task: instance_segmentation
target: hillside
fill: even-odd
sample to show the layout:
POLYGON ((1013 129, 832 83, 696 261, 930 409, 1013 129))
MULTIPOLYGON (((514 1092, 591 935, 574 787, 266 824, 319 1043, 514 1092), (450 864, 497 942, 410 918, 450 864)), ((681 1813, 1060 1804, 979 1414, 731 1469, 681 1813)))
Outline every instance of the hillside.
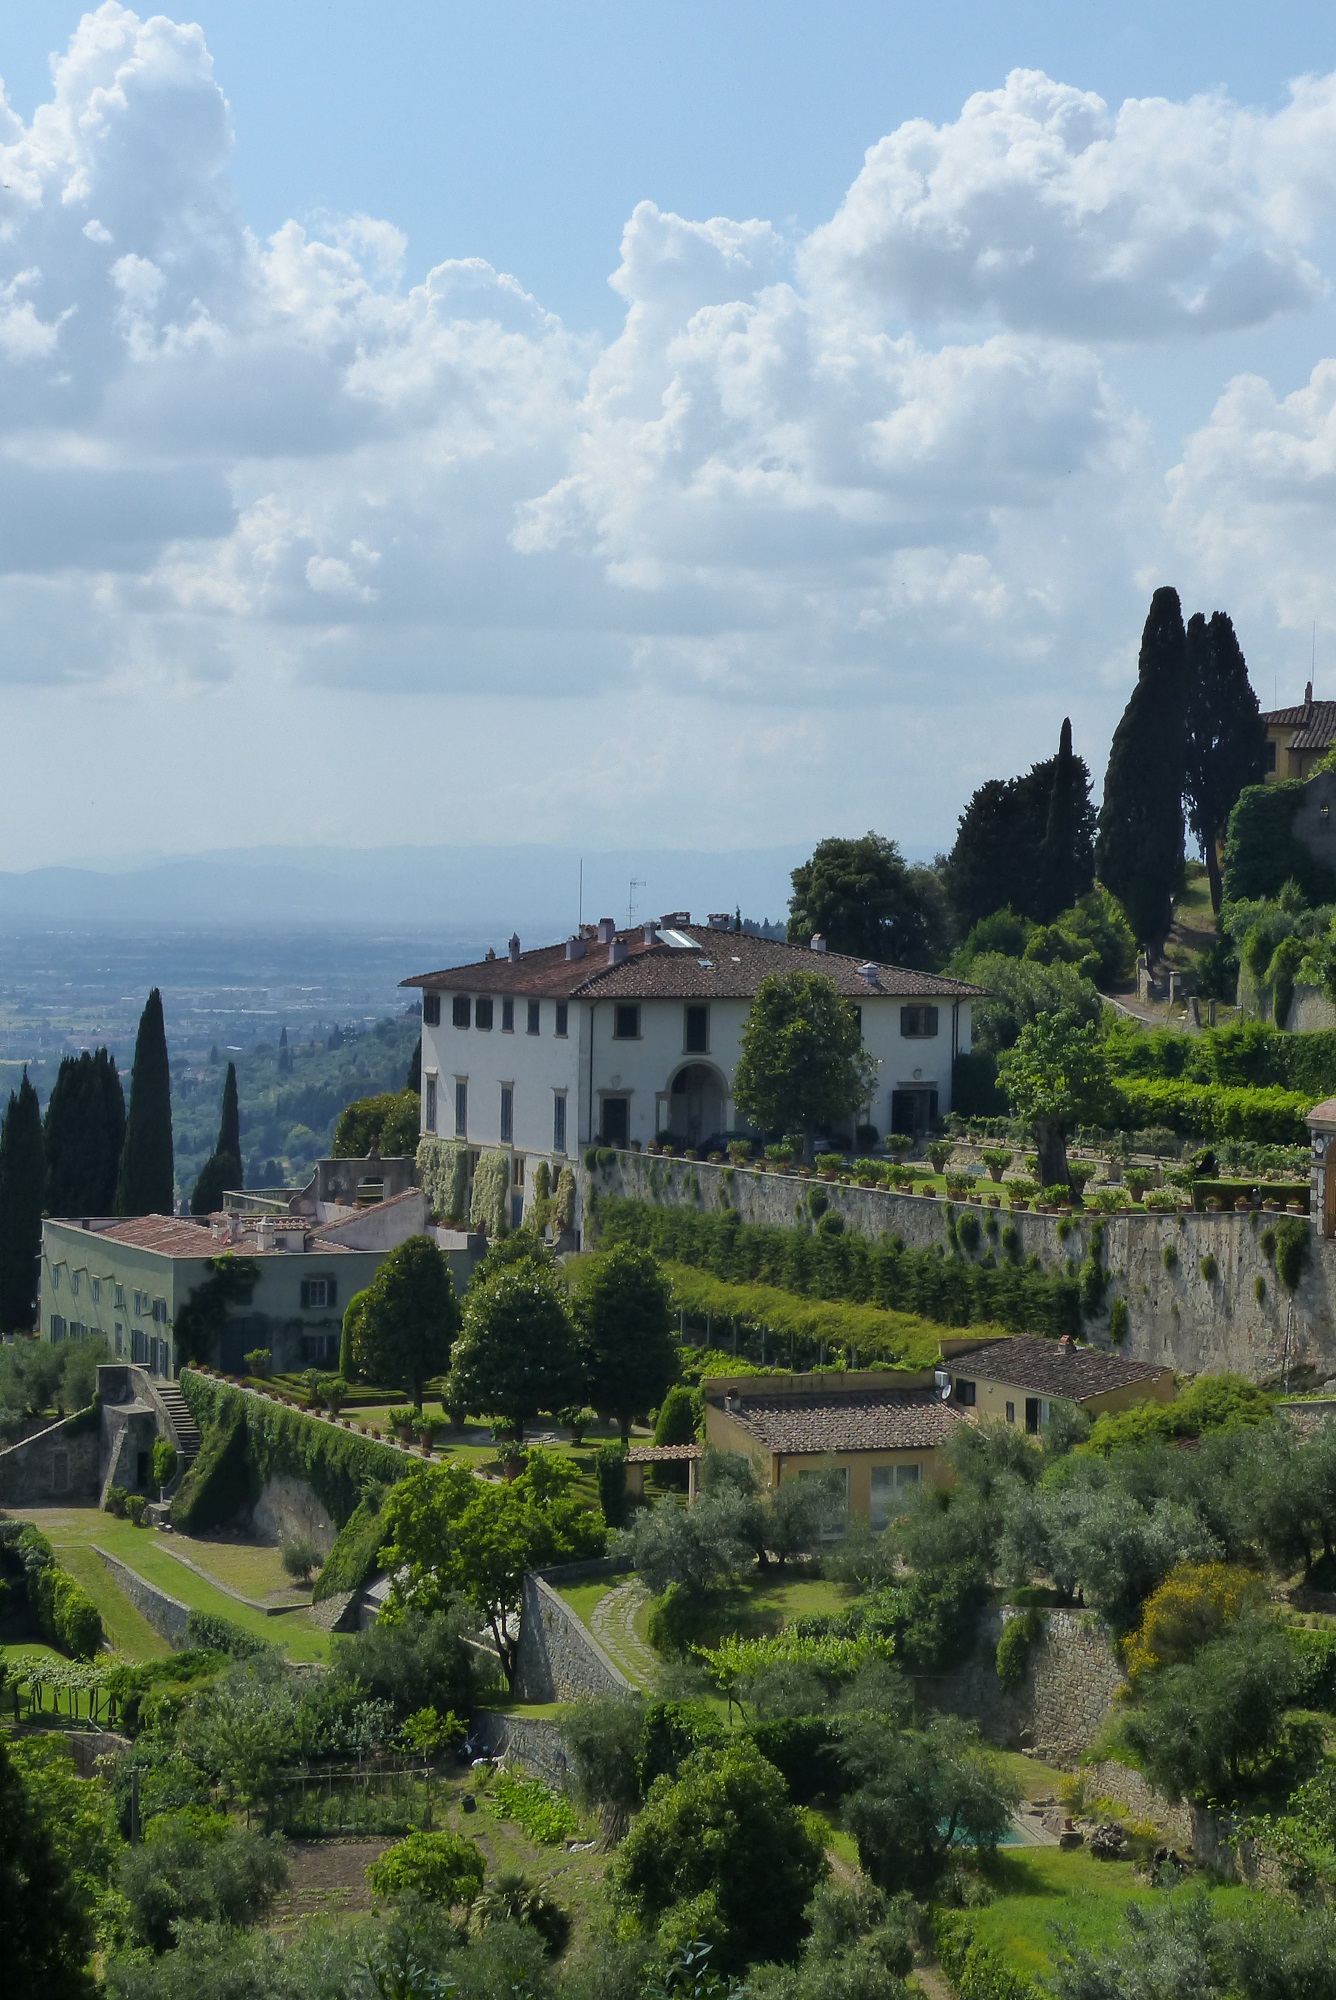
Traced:
POLYGON ((327 1153, 338 1114, 351 1099, 403 1087, 420 1025, 416 1009, 360 1031, 344 1030, 289 1046, 290 1070, 281 1069, 279 1046, 266 1042, 247 1052, 215 1048, 205 1061, 173 1067, 173 1118, 178 1194, 187 1197, 215 1142, 227 1060, 236 1062, 245 1177, 248 1187, 304 1182, 315 1159, 327 1153))

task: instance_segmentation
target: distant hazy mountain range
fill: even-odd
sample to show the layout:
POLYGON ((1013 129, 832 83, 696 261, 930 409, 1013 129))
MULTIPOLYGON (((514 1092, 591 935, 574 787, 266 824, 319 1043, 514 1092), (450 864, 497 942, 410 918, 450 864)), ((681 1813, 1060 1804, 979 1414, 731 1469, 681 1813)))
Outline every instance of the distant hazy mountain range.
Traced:
MULTIPOLYGON (((581 911, 580 854, 573 849, 531 845, 510 847, 248 848, 95 867, 54 867, 0 875, 0 927, 159 925, 426 927, 497 936, 498 949, 513 928, 527 945, 566 933, 581 911)), ((810 851, 810 844, 710 854, 692 850, 626 850, 583 857, 583 918, 612 915, 619 922, 688 909, 695 917, 740 907, 745 917, 779 919, 787 912, 791 871, 810 851)))

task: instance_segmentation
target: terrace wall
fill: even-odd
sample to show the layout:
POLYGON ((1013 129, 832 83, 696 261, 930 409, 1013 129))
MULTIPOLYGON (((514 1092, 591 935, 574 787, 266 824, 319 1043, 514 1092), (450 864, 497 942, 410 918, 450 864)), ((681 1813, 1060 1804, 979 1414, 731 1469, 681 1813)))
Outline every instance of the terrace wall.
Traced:
POLYGON ((7 1507, 61 1504, 95 1504, 99 1497, 99 1433, 96 1423, 90 1426, 85 1415, 63 1419, 0 1452, 0 1505, 7 1507))
MULTIPOLYGON (((1319 1385, 1336 1376, 1336 1240, 1322 1238, 1311 1224, 1310 1252, 1293 1301, 1261 1249, 1261 1237, 1278 1218, 1264 1213, 1114 1214, 1104 1218, 1104 1261, 1112 1277, 1103 1312, 1085 1328, 1087 1339, 1108 1341, 1108 1309, 1116 1297, 1126 1301, 1130 1322, 1122 1352, 1188 1373, 1233 1370, 1263 1384, 1319 1385), (1213 1259, 1215 1275, 1208 1279, 1200 1267, 1213 1259), (1164 1266, 1165 1246, 1174 1248, 1172 1267, 1164 1266)), ((590 1237, 590 1197, 605 1194, 711 1212, 734 1209, 745 1223, 802 1228, 808 1183, 794 1176, 618 1151, 591 1169, 579 1166, 580 1213, 590 1237)), ((870 1239, 898 1238, 909 1248, 950 1250, 946 1233, 947 1201, 828 1182, 821 1189, 848 1229, 870 1239)), ((1004 1214, 1017 1233, 1020 1255, 1058 1274, 1084 1258, 1093 1216, 1078 1219, 1065 1237, 1058 1234, 1061 1217, 1028 1211, 1004 1214)))
POLYGON ((571 1700, 586 1695, 627 1694, 632 1686, 572 1608, 552 1586, 556 1581, 572 1583, 623 1574, 629 1566, 616 1558, 562 1566, 527 1575, 524 1585, 514 1683, 515 1697, 525 1701, 571 1700))

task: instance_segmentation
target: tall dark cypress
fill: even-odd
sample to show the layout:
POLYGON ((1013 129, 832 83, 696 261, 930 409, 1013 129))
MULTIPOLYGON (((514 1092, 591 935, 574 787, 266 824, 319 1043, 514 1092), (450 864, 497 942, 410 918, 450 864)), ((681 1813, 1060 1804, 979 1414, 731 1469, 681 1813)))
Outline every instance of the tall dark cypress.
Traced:
POLYGON ((1218 915, 1222 899, 1219 848, 1224 839, 1230 814, 1245 786, 1263 783, 1266 731, 1232 622, 1225 613, 1216 611, 1208 622, 1200 612, 1189 620, 1186 636, 1187 687, 1185 800, 1189 826, 1200 847, 1207 869, 1213 908, 1218 915))
POLYGON ((160 991, 155 987, 148 998, 139 1023, 132 1069, 129 1108, 116 1188, 115 1207, 117 1215, 171 1214, 174 1207, 174 1172, 169 1063, 160 991))
POLYGON ((191 1197, 191 1212, 196 1215, 211 1214, 221 1208, 224 1194, 230 1190, 241 1190, 244 1184, 239 1131, 239 1109, 235 1065, 229 1062, 225 1081, 219 1130, 215 1150, 202 1168, 191 1197))
POLYGON ((18 1091, 11 1093, 0 1129, 0 1332, 30 1332, 36 1324, 36 1305, 45 1183, 42 1124, 37 1095, 25 1068, 18 1091))
POLYGON ((1122 904, 1138 942, 1155 953, 1163 947, 1172 919, 1173 897, 1181 878, 1184 839, 1183 798, 1186 763, 1186 644, 1180 602, 1176 589, 1163 587, 1155 591, 1142 635, 1137 682, 1113 736, 1098 826, 1095 872, 1122 904))
POLYGON ((114 1059, 105 1047, 63 1059, 47 1107, 44 1124, 47 1212, 56 1216, 105 1216, 112 1213, 125 1125, 124 1095, 114 1059))
POLYGON ((1071 720, 1064 718, 1053 773, 1045 830, 1037 861, 1037 915, 1042 922, 1051 922, 1091 888, 1093 881, 1093 813, 1089 802, 1090 776, 1084 761, 1073 754, 1071 720))
POLYGON ((293 1067, 293 1061, 288 1039, 286 1024, 281 1029, 277 1060, 277 1069, 279 1074, 291 1074, 293 1067))

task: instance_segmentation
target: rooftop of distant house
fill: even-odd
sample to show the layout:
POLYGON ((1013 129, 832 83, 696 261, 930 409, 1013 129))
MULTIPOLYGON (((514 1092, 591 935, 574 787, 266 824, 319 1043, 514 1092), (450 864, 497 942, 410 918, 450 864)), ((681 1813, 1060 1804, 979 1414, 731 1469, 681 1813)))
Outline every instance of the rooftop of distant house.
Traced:
POLYGON ((1295 733, 1287 746, 1291 751, 1326 750, 1336 738, 1336 701, 1313 699, 1311 681, 1306 686, 1304 703, 1261 713, 1261 720, 1269 729, 1293 729, 1295 733))
POLYGON ((1161 1364, 1127 1357, 1091 1346, 1082 1346, 1067 1338, 1056 1340, 1018 1334, 964 1348, 952 1346, 944 1365, 954 1374, 1020 1388, 1042 1396, 1078 1402, 1140 1382, 1157 1379, 1163 1372, 1161 1364))
POLYGON ((245 1217, 229 1212, 192 1218, 153 1214, 132 1218, 49 1218, 65 1230, 86 1232, 105 1242, 176 1258, 207 1258, 231 1251, 248 1257, 291 1254, 295 1250, 345 1254, 350 1248, 325 1231, 314 1233, 290 1218, 245 1217))
MULTIPOLYGON (((762 1386, 752 1389, 737 1377, 722 1400, 727 1415, 772 1452, 784 1454, 931 1449, 945 1444, 961 1423, 973 1420, 962 1411, 930 1391, 860 1388, 846 1392, 831 1388, 811 1395, 766 1395, 762 1386)), ((711 1400, 719 1403, 718 1386, 713 1383, 711 1400)))
POLYGON ((692 923, 689 913, 678 912, 620 931, 610 917, 584 926, 563 942, 525 951, 513 935, 505 955, 410 977, 401 985, 441 992, 494 993, 505 996, 631 1000, 752 998, 766 974, 800 969, 821 971, 847 997, 860 1001, 878 997, 960 1000, 982 997, 983 988, 940 975, 882 964, 827 950, 821 938, 803 946, 759 937, 736 927, 733 917, 712 915, 705 924, 692 923))

